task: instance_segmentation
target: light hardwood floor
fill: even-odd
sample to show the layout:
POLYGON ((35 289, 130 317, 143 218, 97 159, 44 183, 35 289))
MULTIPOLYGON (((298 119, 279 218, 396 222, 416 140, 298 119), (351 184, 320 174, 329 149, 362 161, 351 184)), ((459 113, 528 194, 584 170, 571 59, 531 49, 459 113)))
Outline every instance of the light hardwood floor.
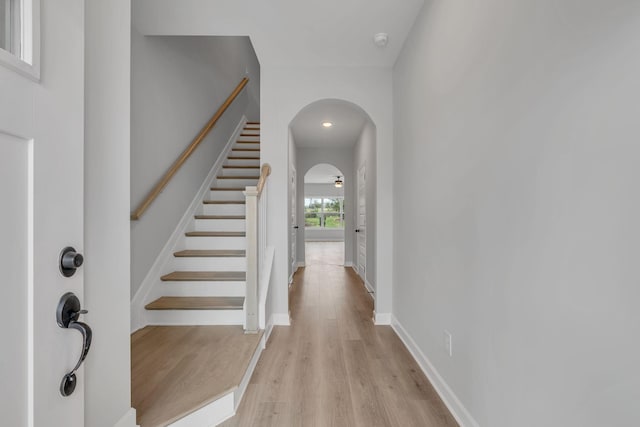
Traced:
MULTIPOLYGON (((458 426, 455 421, 394 331, 389 326, 374 326, 372 319, 373 303, 357 275, 349 268, 323 263, 320 256, 317 262, 299 271, 295 276, 290 297, 292 326, 275 328, 257 366, 236 416, 221 425, 226 427, 369 426, 435 427, 458 426)), ((307 258, 315 249, 307 245, 307 258)))
POLYGON ((131 338, 132 374, 132 406, 137 410, 137 422, 141 427, 164 426, 198 409, 237 388, 240 383, 257 348, 262 334, 244 334, 242 326, 148 326, 134 333, 131 338))

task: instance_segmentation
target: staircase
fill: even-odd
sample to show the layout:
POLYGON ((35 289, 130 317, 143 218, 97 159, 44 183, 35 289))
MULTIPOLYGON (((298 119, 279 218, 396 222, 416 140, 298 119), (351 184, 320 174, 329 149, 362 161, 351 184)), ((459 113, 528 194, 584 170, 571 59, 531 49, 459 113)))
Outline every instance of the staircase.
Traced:
POLYGON ((149 323, 157 325, 242 325, 245 321, 244 308, 247 260, 246 255, 245 186, 257 186, 260 173, 260 125, 256 122, 248 122, 230 151, 213 185, 192 222, 191 229, 186 232, 170 262, 172 272, 161 277, 161 296, 145 306, 149 323))

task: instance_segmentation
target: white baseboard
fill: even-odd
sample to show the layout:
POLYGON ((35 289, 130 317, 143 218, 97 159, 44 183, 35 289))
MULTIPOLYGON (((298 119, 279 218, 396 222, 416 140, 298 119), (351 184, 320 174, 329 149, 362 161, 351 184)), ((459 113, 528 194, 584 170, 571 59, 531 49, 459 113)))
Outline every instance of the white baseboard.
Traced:
POLYGON ((235 415, 234 404, 234 393, 230 392, 205 406, 193 412, 169 425, 171 427, 193 427, 216 426, 235 415))
POLYGON ((348 267, 347 268, 349 267, 354 268, 354 266, 353 262, 349 261, 347 262, 345 262, 344 267, 348 267))
POLYGON ((149 324, 144 307, 144 305, 154 298, 152 292, 156 284, 160 283, 160 277, 167 272, 163 270, 167 265, 173 255, 176 245, 184 238, 184 234, 191 223, 206 194, 210 189, 213 181, 216 177, 227 157, 229 152, 240 135, 247 120, 245 116, 243 116, 225 146, 194 198, 153 264, 131 301, 131 333, 149 324))
POLYGON ((371 285, 366 279, 364 282, 364 284, 367 290, 373 299, 373 295, 375 294, 375 291, 371 285))
POLYGON ((283 313, 275 313, 271 316, 273 320, 273 325, 280 326, 290 326, 290 319, 289 314, 283 313))
POLYGON ((407 348, 435 389, 438 394, 461 427, 479 427, 479 425, 460 401, 429 360, 395 316, 392 316, 391 326, 407 348))
POLYGON ((244 395, 250 380, 260 358, 261 354, 264 349, 266 345, 265 334, 263 334, 251 360, 249 366, 238 387, 234 393, 234 413, 239 406, 244 395))
POLYGON ((115 427, 138 427, 136 423, 136 411, 134 408, 130 408, 123 416, 114 426, 115 427))
POLYGON ((298 268, 303 268, 305 267, 305 263, 303 260, 302 262, 298 262, 297 265, 298 268))
POLYGON ((374 310, 374 321, 375 325, 391 325, 392 323, 392 317, 391 313, 376 313, 374 310))
POLYGON ((274 327, 274 324, 273 315, 271 315, 268 321, 266 326, 264 335, 265 337, 265 346, 266 348, 266 343, 268 343, 270 337, 274 327))

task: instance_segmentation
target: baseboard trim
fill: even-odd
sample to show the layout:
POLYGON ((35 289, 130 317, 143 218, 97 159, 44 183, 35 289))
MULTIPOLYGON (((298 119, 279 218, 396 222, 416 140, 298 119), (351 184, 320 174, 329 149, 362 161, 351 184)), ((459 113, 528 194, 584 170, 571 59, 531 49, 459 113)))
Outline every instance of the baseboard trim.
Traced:
POLYGON ((364 284, 371 297, 373 298, 374 293, 375 295, 375 291, 374 289, 371 285, 366 279, 364 282, 364 284))
POLYGON ((189 206, 145 277, 141 285, 131 301, 131 332, 138 330, 149 324, 150 320, 146 315, 145 304, 154 299, 153 289, 160 281, 160 277, 167 272, 163 270, 173 255, 174 249, 178 243, 184 238, 184 234, 193 219, 197 209, 201 207, 204 196, 210 190, 213 181, 218 174, 236 140, 238 139, 242 131, 247 120, 243 115, 238 124, 218 158, 210 170, 206 178, 189 206))
POLYGON ((376 313, 374 310, 374 321, 375 325, 391 325, 392 323, 392 317, 391 313, 376 313))
POLYGON ((475 421, 471 415, 441 376, 427 357, 420 349, 414 340, 409 334, 396 317, 392 315, 392 319, 391 326, 418 364, 433 386, 438 394, 461 427, 479 427, 479 424, 475 421))
POLYGON ((349 261, 350 262, 345 262, 344 267, 350 268, 348 267, 354 268, 354 266, 353 262, 349 261))
POLYGON ((274 313, 272 316, 274 326, 290 326, 290 318, 288 314, 284 313, 274 313))
POLYGON ((136 423, 136 411, 134 408, 130 408, 123 416, 114 426, 115 427, 139 427, 136 423))
POLYGON ((234 415, 241 402, 254 371, 261 356, 261 354, 265 347, 266 342, 265 339, 265 334, 263 334, 254 353, 247 370, 234 394, 234 415))
POLYGON ((303 260, 302 262, 298 262, 297 265, 298 268, 303 268, 305 267, 305 263, 303 260))

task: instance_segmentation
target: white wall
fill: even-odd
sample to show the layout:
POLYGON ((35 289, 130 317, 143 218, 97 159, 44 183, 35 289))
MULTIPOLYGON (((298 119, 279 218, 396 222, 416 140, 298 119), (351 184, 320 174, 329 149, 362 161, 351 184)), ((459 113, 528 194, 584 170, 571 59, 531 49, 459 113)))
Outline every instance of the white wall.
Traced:
POLYGON ((309 183, 304 183, 304 193, 305 197, 323 196, 336 197, 344 197, 344 187, 338 188, 333 184, 309 183))
POLYGON ((587 427, 640 425, 638 361, 640 357, 640 271, 638 264, 640 233, 640 200, 638 196, 640 145, 639 111, 640 87, 640 2, 587 0, 513 2, 489 0, 480 3, 434 0, 423 9, 394 71, 395 148, 394 153, 394 314, 478 423, 486 427, 537 426, 587 427), (448 357, 442 345, 445 328, 453 334, 453 357, 448 357))
POLYGON ((90 309, 85 319, 94 332, 91 350, 86 360, 85 413, 84 426, 111 427, 115 425, 131 427, 135 426, 135 413, 131 410, 130 379, 130 327, 129 292, 130 284, 129 267, 130 263, 129 216, 130 212, 129 189, 130 87, 130 0, 116 0, 108 2, 85 2, 85 188, 85 251, 86 261, 83 267, 85 280, 84 305, 90 309))
POLYGON ((132 91, 131 100, 132 116, 131 139, 131 210, 135 209, 179 155, 190 143, 248 71, 249 84, 221 118, 215 127, 140 220, 131 223, 132 279, 131 295, 133 296, 183 214, 244 114, 252 121, 258 120, 259 84, 259 65, 248 37, 161 37, 143 36, 136 31, 134 26, 132 37, 132 91))
MULTIPOLYGON (((373 290, 376 291, 376 247, 377 243, 376 236, 376 187, 377 183, 376 146, 376 133, 375 126, 369 120, 365 124, 354 149, 354 163, 353 167, 354 179, 354 207, 352 208, 354 229, 357 228, 357 177, 359 168, 363 165, 365 166, 365 197, 366 229, 365 227, 366 239, 366 266, 365 273, 366 281, 373 290)), ((353 261, 357 266, 358 246, 354 236, 353 253, 353 261)), ((389 167, 386 164, 382 167, 389 167)))
MULTIPOLYGON (((291 252, 297 252, 298 236, 303 233, 304 223, 304 216, 300 217, 296 211, 296 217, 295 219, 299 228, 294 230, 290 229, 293 225, 291 224, 292 208, 291 198, 290 197, 287 206, 287 221, 288 229, 287 239, 288 245, 287 249, 288 256, 287 260, 288 268, 288 281, 292 280, 292 275, 297 269, 298 264, 297 255, 291 252), (296 247, 292 247, 292 243, 295 243, 296 247)), ((289 159, 288 168, 287 191, 291 191, 290 185, 294 185, 297 193, 297 161, 295 140, 291 128, 288 129, 288 147, 289 159)))
POLYGON ((342 239, 345 243, 345 264, 352 263, 353 233, 342 232, 342 236, 336 236, 336 231, 324 233, 320 230, 307 230, 304 226, 304 206, 305 188, 304 175, 313 167, 319 164, 329 164, 340 170, 344 177, 343 193, 347 207, 345 215, 345 230, 354 230, 353 219, 349 209, 353 205, 350 201, 354 199, 355 190, 353 186, 354 181, 353 164, 353 148, 307 148, 297 147, 298 183, 297 202, 299 222, 301 227, 298 233, 297 251, 299 263, 305 262, 305 240, 319 240, 336 241, 342 239))
MULTIPOLYGON (((286 246, 287 220, 286 215, 287 197, 288 127, 291 121, 301 109, 313 102, 322 99, 342 99, 358 105, 369 115, 376 126, 377 136, 377 188, 376 207, 378 224, 376 228, 378 247, 376 253, 377 274, 376 313, 391 313, 391 268, 393 256, 392 247, 392 227, 380 227, 379 223, 392 225, 392 166, 394 153, 392 147, 392 106, 389 102, 392 97, 392 77, 390 69, 349 67, 345 68, 330 68, 262 67, 261 109, 264 113, 261 122, 262 158, 273 166, 269 196, 269 227, 273 240, 269 242, 276 247, 276 257, 274 271, 276 282, 276 312, 288 313, 286 246)), ((298 169, 298 176, 304 173, 298 169)))

